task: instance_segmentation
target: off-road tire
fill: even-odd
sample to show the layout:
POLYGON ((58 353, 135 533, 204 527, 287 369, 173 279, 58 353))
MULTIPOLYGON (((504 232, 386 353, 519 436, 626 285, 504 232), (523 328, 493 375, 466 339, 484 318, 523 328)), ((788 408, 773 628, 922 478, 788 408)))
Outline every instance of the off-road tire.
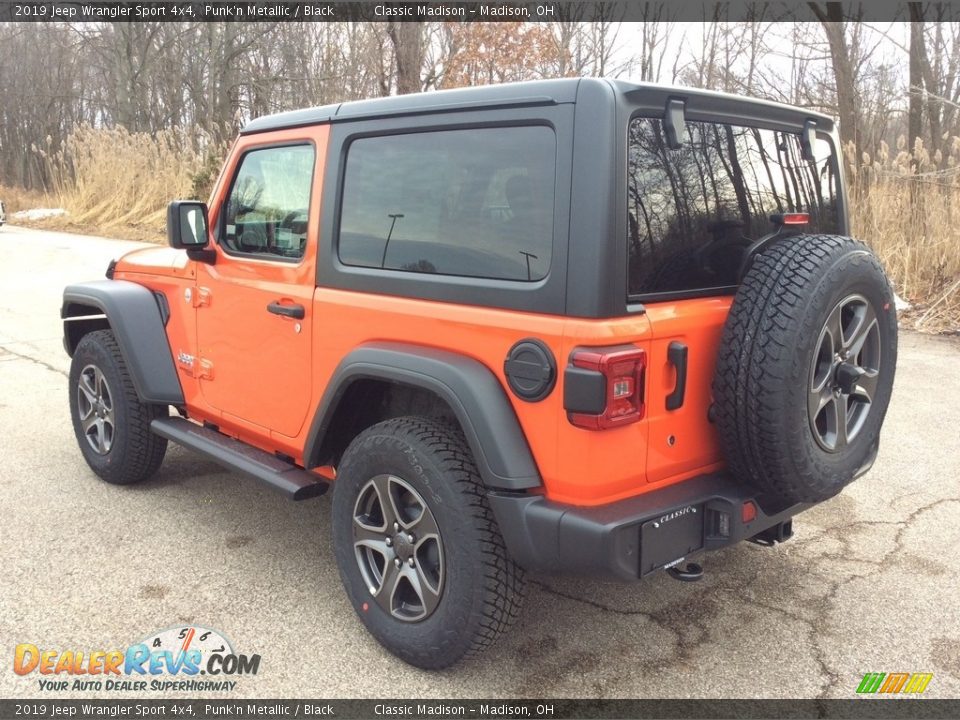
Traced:
POLYGON ((350 602, 368 631, 388 650, 408 663, 426 669, 442 669, 486 649, 518 616, 524 595, 523 570, 509 558, 499 529, 488 504, 472 454, 458 428, 433 420, 417 417, 402 417, 381 422, 360 433, 347 449, 338 468, 333 493, 332 511, 333 541, 340 574, 350 602), (374 477, 386 475, 399 477, 419 493, 433 514, 443 545, 445 579, 435 611, 420 621, 406 622, 395 618, 375 601, 361 573, 354 545, 354 515, 360 493, 374 477))
POLYGON ((850 238, 835 236, 802 236, 775 242, 756 257, 737 292, 722 334, 713 385, 715 419, 728 467, 734 476, 758 488, 765 503, 778 506, 824 500, 838 493, 875 457, 880 431, 891 395, 897 354, 897 328, 894 295, 880 263, 865 245, 850 238), (880 358, 875 393, 857 434, 846 446, 829 452, 819 444, 807 404, 815 355, 830 313, 851 297, 862 297, 876 314, 880 358))
POLYGON ((87 334, 80 341, 73 355, 68 383, 71 416, 77 441, 86 462, 99 477, 111 484, 124 485, 140 482, 152 476, 162 463, 168 442, 150 431, 151 420, 169 414, 169 407, 142 403, 137 394, 119 347, 111 330, 99 330, 87 334), (108 451, 100 455, 91 445, 81 425, 79 387, 81 373, 91 365, 101 372, 108 389, 114 418, 112 442, 108 451))

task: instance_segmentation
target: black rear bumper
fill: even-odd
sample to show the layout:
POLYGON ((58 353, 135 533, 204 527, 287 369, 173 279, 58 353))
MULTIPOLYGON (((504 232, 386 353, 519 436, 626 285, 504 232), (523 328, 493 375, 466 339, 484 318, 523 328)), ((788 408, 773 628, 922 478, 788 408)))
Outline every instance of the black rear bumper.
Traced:
POLYGON ((533 571, 598 575, 634 580, 704 552, 715 550, 758 535, 785 522, 811 505, 797 504, 772 514, 765 513, 757 501, 755 493, 735 482, 725 473, 717 473, 698 477, 635 497, 602 506, 581 507, 558 504, 538 495, 491 492, 488 498, 512 557, 522 566, 533 571), (756 517, 748 523, 743 521, 743 504, 749 500, 756 506, 756 517))

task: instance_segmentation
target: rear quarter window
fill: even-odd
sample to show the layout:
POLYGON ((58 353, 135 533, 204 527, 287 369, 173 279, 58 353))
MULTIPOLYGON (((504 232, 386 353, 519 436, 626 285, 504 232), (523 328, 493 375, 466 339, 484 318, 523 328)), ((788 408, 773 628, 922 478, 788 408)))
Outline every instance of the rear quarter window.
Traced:
POLYGON ((556 158, 556 139, 552 129, 543 125, 439 131, 359 138, 350 143, 347 155, 339 227, 338 257, 346 265, 425 273, 521 281, 539 281, 548 275, 552 252, 556 158))
POLYGON ((814 162, 802 159, 800 134, 735 125, 692 121, 686 123, 687 137, 682 147, 673 151, 667 147, 661 119, 633 118, 628 129, 628 295, 633 296, 666 293, 701 293, 734 288, 744 251, 753 242, 773 230, 768 216, 775 213, 806 212, 812 217, 807 232, 837 233, 840 229, 837 204, 837 166, 830 141, 817 139, 814 162))

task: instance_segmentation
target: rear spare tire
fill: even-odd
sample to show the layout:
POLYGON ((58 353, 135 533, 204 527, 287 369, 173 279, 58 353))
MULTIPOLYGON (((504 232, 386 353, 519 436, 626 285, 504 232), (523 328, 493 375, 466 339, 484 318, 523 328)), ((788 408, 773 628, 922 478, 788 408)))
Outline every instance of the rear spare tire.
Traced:
POLYGON ((865 245, 850 238, 835 236, 801 236, 777 241, 756 256, 735 297, 722 334, 713 386, 716 421, 729 470, 738 478, 754 486, 771 505, 821 501, 836 494, 875 458, 880 430, 890 400, 897 354, 897 326, 893 292, 878 260, 865 245))

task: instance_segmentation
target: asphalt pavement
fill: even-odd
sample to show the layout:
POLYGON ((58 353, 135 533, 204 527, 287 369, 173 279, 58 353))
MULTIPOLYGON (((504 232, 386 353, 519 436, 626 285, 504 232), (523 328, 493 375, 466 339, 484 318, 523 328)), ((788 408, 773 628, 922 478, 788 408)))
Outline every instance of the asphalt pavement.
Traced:
MULTIPOLYGON (((0 697, 108 695, 40 691, 37 672, 21 677, 12 671, 13 648, 22 642, 60 651, 121 649, 161 629, 193 623, 220 630, 238 652, 262 656, 258 674, 239 678, 229 697, 530 698, 852 697, 865 672, 933 672, 925 696, 960 698, 960 341, 901 331, 896 387, 874 469, 840 495, 796 518, 794 539, 771 550, 745 543, 706 557, 704 581, 687 585, 662 574, 633 585, 531 575, 526 607, 514 629, 487 654, 441 673, 420 672, 387 654, 367 635, 344 598, 331 547, 328 496, 298 504, 173 446, 156 478, 134 487, 112 487, 94 476, 82 459, 71 428, 67 395, 68 358, 61 345, 60 296, 67 283, 103 278, 107 262, 136 244, 7 226, 0 229, 0 582, 0 697)), ((114 697, 153 697, 157 694, 113 692, 114 697)))

